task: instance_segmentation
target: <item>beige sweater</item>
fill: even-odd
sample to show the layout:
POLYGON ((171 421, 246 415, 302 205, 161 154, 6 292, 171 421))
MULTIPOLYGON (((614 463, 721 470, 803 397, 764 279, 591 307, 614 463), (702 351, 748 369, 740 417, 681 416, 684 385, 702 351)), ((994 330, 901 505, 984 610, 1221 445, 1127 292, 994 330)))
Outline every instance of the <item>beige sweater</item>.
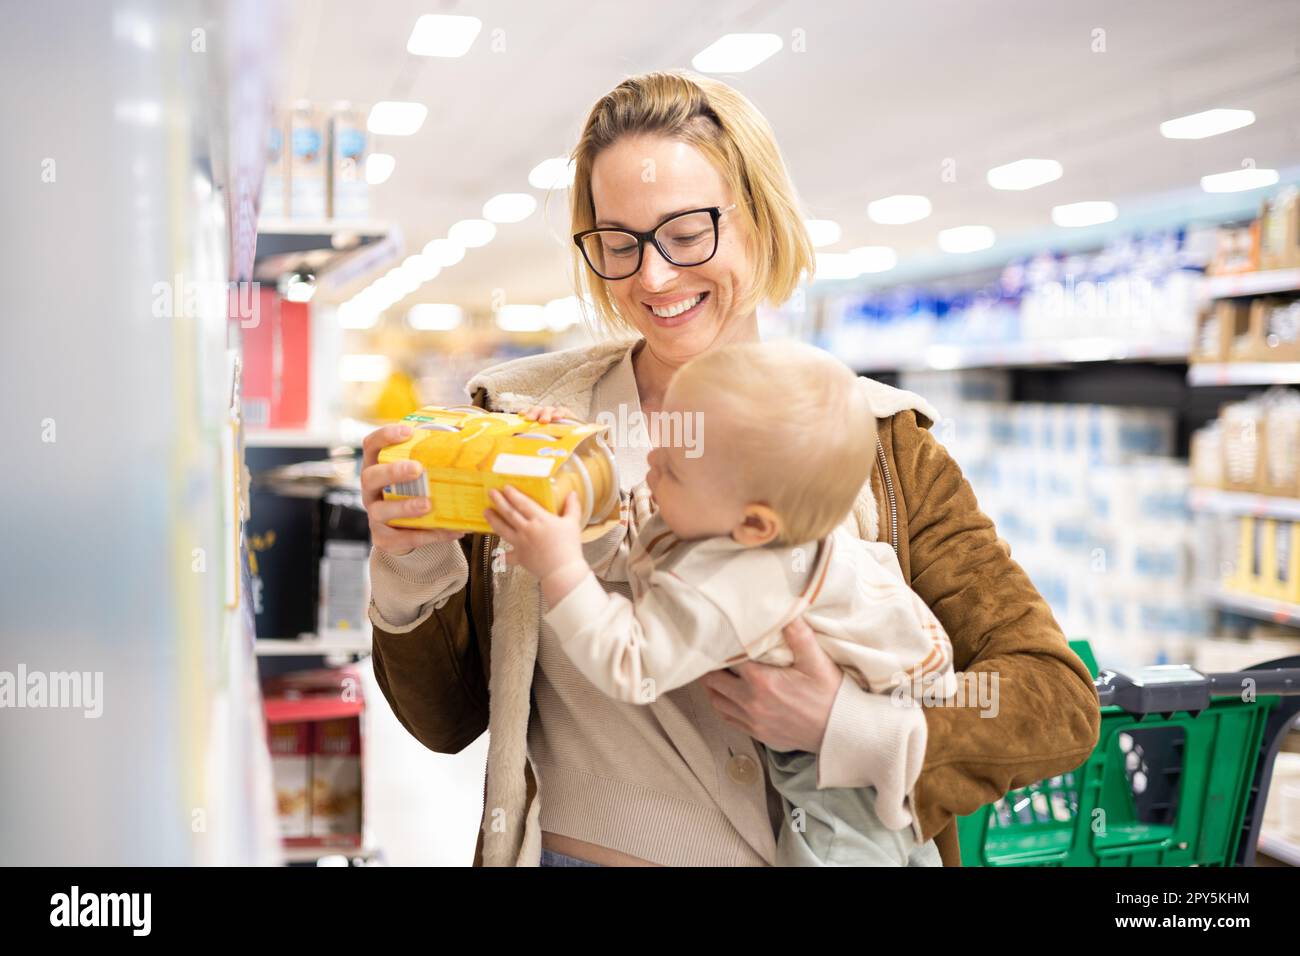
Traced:
MULTIPOLYGON (((690 541, 679 539, 657 513, 639 528, 629 528, 628 540, 600 576, 607 581, 628 580, 632 599, 605 590, 595 572, 588 574, 544 616, 570 660, 599 690, 626 703, 645 704, 710 672, 749 660, 786 667, 794 661, 781 629, 802 616, 830 657, 866 691, 891 695, 900 706, 911 706, 913 693, 949 698, 955 691, 951 646, 942 626, 927 605, 906 584, 892 548, 887 543, 861 541, 843 529, 805 545, 750 548, 727 536, 690 541)), ((878 816, 890 829, 919 828, 906 799, 920 771, 920 760, 911 765, 899 761, 894 779, 876 781, 878 816)))
MULTIPOLYGON (((748 736, 721 721, 698 681, 666 693, 648 707, 622 703, 605 696, 571 664, 542 615, 546 612, 536 581, 516 566, 496 577, 493 674, 508 666, 506 654, 536 654, 523 741, 539 785, 538 815, 515 820, 520 794, 492 788, 490 767, 486 820, 503 817, 504 829, 485 833, 485 863, 536 865, 543 829, 668 865, 770 865, 781 815, 779 796, 767 784, 758 748, 748 736), (527 619, 523 600, 536 601, 535 635, 502 633, 510 621, 527 619)), ((926 725, 919 709, 903 709, 845 679, 834 702, 819 758, 819 778, 824 786, 866 786, 895 776, 898 763, 918 766, 924 754, 926 725)), ((459 546, 434 544, 398 558, 378 550, 372 551, 372 620, 393 634, 409 631, 466 582, 467 568, 459 546)), ((484 371, 470 383, 470 389, 486 384, 494 407, 514 411, 545 400, 565 404, 586 420, 640 411, 628 341, 593 348, 587 363, 609 356, 603 372, 582 395, 574 385, 565 395, 515 392, 492 384, 523 359, 484 371)), ((649 516, 645 447, 615 443, 625 517, 638 528, 649 516)), ((504 691, 493 679, 490 765, 517 745, 502 734, 514 732, 515 691, 504 691)), ((891 414, 918 398, 872 382, 881 414, 891 414)), ((609 556, 622 541, 619 527, 583 548, 593 566, 609 556)), ((861 517, 847 519, 845 527, 857 535, 877 535, 873 498, 863 489, 871 527, 863 527, 861 517)), ((606 591, 631 597, 627 582, 606 582, 606 591)), ((502 768, 495 779, 510 781, 510 772, 502 768)))

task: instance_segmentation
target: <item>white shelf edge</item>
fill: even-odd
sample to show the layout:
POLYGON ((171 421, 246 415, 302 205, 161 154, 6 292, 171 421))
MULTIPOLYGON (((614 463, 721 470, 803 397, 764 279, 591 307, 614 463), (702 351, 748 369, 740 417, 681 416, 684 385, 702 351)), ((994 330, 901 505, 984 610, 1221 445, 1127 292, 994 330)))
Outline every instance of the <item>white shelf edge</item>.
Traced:
POLYGON ((1223 587, 1212 587, 1207 589, 1206 596, 1211 603, 1222 609, 1292 627, 1300 627, 1300 605, 1268 597, 1229 590, 1223 587))
POLYGON ((1188 500, 1189 508, 1194 511, 1219 514, 1277 518, 1284 520, 1300 520, 1300 499, 1208 488, 1191 488, 1188 500))
POLYGON ((936 344, 925 347, 923 361, 917 361, 912 357, 858 364, 858 368, 865 371, 944 371, 966 369, 1016 367, 1110 361, 1154 361, 1187 362, 1190 351, 1190 342, 1171 343, 1167 340, 1157 342, 1135 341, 1099 337, 1056 341, 1024 341, 1004 343, 953 345, 936 344))
POLYGON ((370 629, 366 627, 359 630, 351 637, 342 636, 348 632, 334 632, 325 637, 292 639, 260 638, 255 640, 255 651, 258 656, 328 656, 336 654, 371 654, 372 644, 370 629))
POLYGON ((1202 296, 1207 299, 1227 298, 1281 292, 1300 291, 1300 268, 1288 268, 1285 269, 1266 270, 1236 275, 1210 276, 1202 280, 1202 296))
POLYGON ((383 235, 392 231, 392 225, 386 222, 369 220, 321 219, 304 219, 271 218, 259 220, 257 224, 257 235, 311 235, 341 232, 350 232, 368 235, 383 235))
POLYGON ((328 447, 353 444, 343 440, 340 434, 304 431, 293 429, 276 430, 272 429, 246 429, 244 435, 245 447, 328 447))
POLYGON ((1222 363, 1195 363, 1190 365, 1188 371, 1188 383, 1193 386, 1300 384, 1300 362, 1226 362, 1222 363))

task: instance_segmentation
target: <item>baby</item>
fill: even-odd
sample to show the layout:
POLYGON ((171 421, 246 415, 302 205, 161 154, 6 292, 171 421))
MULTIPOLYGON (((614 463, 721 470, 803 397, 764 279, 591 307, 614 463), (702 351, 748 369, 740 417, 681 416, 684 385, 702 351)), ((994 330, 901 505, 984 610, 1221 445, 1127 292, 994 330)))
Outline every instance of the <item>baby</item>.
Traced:
MULTIPOLYGON (((647 483, 657 510, 638 528, 629 526, 622 546, 600 573, 606 581, 627 580, 633 599, 606 592, 583 556, 576 495, 555 516, 512 487, 490 493, 489 525, 511 547, 506 559, 539 576, 548 622, 573 664, 602 691, 622 701, 644 704, 709 672, 750 660, 785 666, 794 661, 781 629, 802 615, 822 647, 847 674, 869 692, 893 694, 905 706, 918 691, 947 698, 955 691, 951 646, 938 619, 905 582, 890 544, 860 540, 843 526, 875 460, 876 423, 860 383, 846 366, 812 346, 785 342, 728 346, 706 353, 677 370, 664 397, 661 422, 680 414, 698 416, 697 445, 689 450, 660 439, 650 454, 647 483)), ((912 780, 888 781, 873 789, 817 789, 817 755, 768 748, 767 760, 772 783, 783 799, 787 816, 777 840, 777 865, 941 865, 933 840, 921 845, 907 796, 912 780)), ((524 414, 545 420, 567 412, 537 405, 524 414)))

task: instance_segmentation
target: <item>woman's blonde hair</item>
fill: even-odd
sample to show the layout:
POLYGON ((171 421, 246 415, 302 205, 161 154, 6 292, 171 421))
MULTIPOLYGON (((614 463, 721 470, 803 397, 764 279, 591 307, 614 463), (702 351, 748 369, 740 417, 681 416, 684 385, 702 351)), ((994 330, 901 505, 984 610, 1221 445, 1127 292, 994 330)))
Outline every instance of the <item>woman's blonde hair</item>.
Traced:
MULTIPOLYGON (((815 262, 813 248, 804 225, 798 199, 768 121, 746 97, 724 82, 683 71, 666 71, 630 76, 601 98, 590 111, 573 154, 575 173, 570 195, 572 233, 596 227, 591 182, 593 163, 599 154, 623 138, 643 134, 660 135, 698 148, 720 173, 738 207, 730 213, 750 225, 752 280, 737 307, 741 315, 747 314, 763 301, 779 306, 792 295, 804 272, 812 274, 815 262)), ((571 245, 576 291, 591 300, 599 324, 612 334, 635 332, 635 325, 617 312, 604 281, 590 272, 576 245, 571 245)))
POLYGON ((814 541, 832 532, 849 514, 875 463, 877 422, 862 384, 847 366, 823 350, 794 340, 728 345, 706 351, 683 365, 668 385, 674 404, 705 409, 703 452, 721 455, 728 470, 728 476, 743 502, 766 502, 781 519, 782 531, 773 543, 788 546, 814 541))

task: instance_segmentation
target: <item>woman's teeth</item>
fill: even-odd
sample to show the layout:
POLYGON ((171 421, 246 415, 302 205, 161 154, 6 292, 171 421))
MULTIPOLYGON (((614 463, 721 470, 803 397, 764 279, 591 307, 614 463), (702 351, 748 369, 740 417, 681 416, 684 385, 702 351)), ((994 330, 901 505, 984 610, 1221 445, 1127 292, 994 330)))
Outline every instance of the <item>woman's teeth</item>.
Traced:
POLYGON ((670 318, 680 314, 692 308, 702 300, 705 294, 698 294, 696 296, 662 308, 650 307, 652 312, 657 316, 663 318, 670 318))

